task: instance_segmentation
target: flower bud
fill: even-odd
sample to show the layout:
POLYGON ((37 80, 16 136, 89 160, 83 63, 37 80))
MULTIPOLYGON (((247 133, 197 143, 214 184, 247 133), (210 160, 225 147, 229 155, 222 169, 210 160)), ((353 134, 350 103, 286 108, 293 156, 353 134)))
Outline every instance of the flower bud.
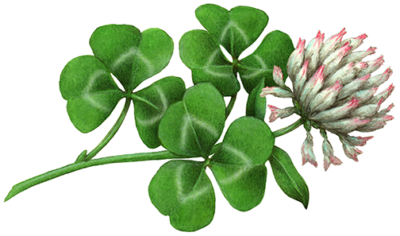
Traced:
POLYGON ((364 137, 359 137, 361 136, 356 137, 347 135, 348 134, 344 135, 339 134, 338 136, 342 141, 342 142, 344 141, 353 146, 364 146, 368 140, 372 139, 373 137, 374 136, 364 137))
POLYGON ((330 165, 330 164, 337 165, 341 165, 342 163, 342 161, 334 155, 333 149, 330 143, 327 139, 324 139, 323 144, 324 163, 324 168, 326 172, 330 165))
POLYGON ((273 79, 276 84, 281 87, 285 87, 284 81, 283 80, 283 76, 282 72, 280 68, 276 66, 274 66, 273 75, 273 79))
POLYGON ((323 44, 324 36, 324 34, 322 34, 321 35, 320 30, 317 35, 308 45, 305 52, 305 60, 308 60, 309 62, 309 67, 307 73, 308 76, 310 76, 314 73, 317 68, 318 63, 319 59, 319 52, 323 44))
POLYGON ((337 120, 342 118, 346 116, 353 110, 357 108, 358 104, 358 100, 354 98, 352 100, 345 104, 341 106, 330 109, 319 113, 314 116, 310 117, 311 120, 315 120, 321 122, 325 122, 337 120))
POLYGON ((271 109, 271 114, 269 118, 269 122, 273 122, 274 121, 278 118, 285 118, 293 114, 295 110, 295 108, 293 107, 289 107, 282 109, 280 109, 274 106, 270 105, 267 106, 271 109))
POLYGON ((324 44, 320 51, 320 60, 323 61, 325 60, 327 56, 331 54, 337 47, 340 43, 344 35, 345 34, 346 34, 345 28, 343 28, 339 33, 330 37, 324 44))
POLYGON ((358 75, 359 77, 363 76, 367 74, 370 74, 377 70, 383 63, 384 62, 383 57, 383 55, 380 56, 380 57, 372 61, 368 61, 367 63, 368 67, 361 71, 359 75, 358 75))
POLYGON ((369 49, 365 51, 361 51, 355 52, 352 53, 343 60, 342 60, 341 64, 343 65, 352 62, 358 62, 360 61, 367 56, 374 54, 376 50, 376 47, 370 47, 369 49))
POLYGON ((339 94, 343 86, 342 87, 341 83, 339 79, 334 85, 323 90, 317 94, 315 98, 311 101, 310 106, 310 113, 312 113, 316 111, 324 110, 330 107, 335 103, 337 95, 339 94))
POLYGON ((321 126, 325 128, 325 129, 332 130, 336 132, 347 133, 349 133, 353 131, 359 127, 371 121, 370 119, 360 119, 359 117, 356 117, 352 118, 344 119, 340 120, 331 122, 322 123, 321 126))
POLYGON ((382 74, 380 74, 370 78, 367 82, 363 84, 362 89, 367 89, 373 87, 377 87, 386 82, 393 73, 393 71, 389 68, 382 74))
MULTIPOLYGON (((288 91, 287 87, 283 87, 286 91, 269 88, 262 89, 264 94, 273 94, 291 98, 295 107, 280 109, 270 106, 272 113, 270 117, 271 121, 295 112, 304 119, 307 137, 302 146, 303 165, 307 162, 318 166, 312 149, 313 143, 310 131, 312 127, 320 130, 325 140, 323 144, 324 160, 324 167, 326 171, 331 164, 340 164, 341 162, 333 153, 333 149, 327 138, 326 131, 337 134, 343 144, 343 148, 347 156, 358 162, 357 156, 362 153, 354 146, 363 146, 371 137, 353 137, 348 134, 353 131, 370 132, 385 126, 388 121, 394 118, 387 113, 393 108, 393 104, 379 112, 381 104, 388 98, 394 89, 393 85, 375 96, 378 87, 389 79, 393 72, 390 68, 380 75, 370 76, 375 71, 384 63, 383 56, 371 61, 365 62, 361 61, 366 57, 375 53, 376 47, 371 47, 364 51, 355 51, 367 36, 366 34, 353 38, 342 40, 345 30, 345 29, 323 42, 324 35, 319 32, 315 38, 304 48, 305 41, 300 40, 296 49, 289 58, 288 68, 297 73, 288 73, 293 83, 293 94, 288 91)), ((280 79, 278 75, 274 80, 280 79)))
POLYGON ((303 165, 308 162, 316 167, 317 167, 318 164, 317 164, 315 156, 313 152, 313 138, 310 133, 311 132, 307 132, 307 137, 305 141, 303 143, 301 150, 302 155, 302 159, 303 165))
POLYGON ((300 97, 300 101, 305 104, 308 104, 308 101, 312 99, 316 94, 322 86, 324 78, 324 73, 323 75, 324 68, 323 64, 318 70, 304 86, 300 97), (306 98, 310 97, 309 98, 309 99, 306 98))
POLYGON ((352 159, 357 162, 358 162, 358 160, 357 156, 363 153, 362 152, 362 151, 347 143, 348 142, 343 142, 341 139, 343 145, 343 149, 347 157, 351 158, 352 159))
POLYGON ((304 49, 305 44, 305 40, 301 40, 300 37, 296 48, 289 58, 288 60, 287 69, 288 74, 292 81, 293 82, 299 70, 303 63, 305 50, 304 49))
POLYGON ((334 72, 336 72, 344 56, 346 56, 351 49, 351 47, 348 42, 340 48, 333 53, 323 61, 322 65, 325 65, 326 67, 325 72, 327 76, 331 75, 334 72))
POLYGON ((358 78, 349 83, 345 85, 341 91, 338 96, 338 100, 340 100, 349 96, 361 88, 366 81, 370 78, 370 74, 366 75, 364 77, 358 78))
POLYGON ((296 97, 299 97, 306 81, 307 79, 307 75, 308 63, 310 62, 306 61, 305 60, 304 64, 301 69, 298 73, 296 77, 296 79, 294 83, 294 93, 296 97))
POLYGON ((270 94, 276 97, 287 98, 293 98, 294 96, 291 92, 286 90, 279 87, 266 87, 262 89, 262 93, 260 95, 261 97, 265 97, 266 95, 270 94))

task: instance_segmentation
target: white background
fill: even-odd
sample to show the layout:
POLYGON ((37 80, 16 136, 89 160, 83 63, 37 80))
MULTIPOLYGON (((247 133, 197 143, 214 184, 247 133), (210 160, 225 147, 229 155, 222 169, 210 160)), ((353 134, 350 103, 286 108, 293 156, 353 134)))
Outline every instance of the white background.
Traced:
MULTIPOLYGON (((66 102, 59 93, 59 75, 65 64, 76 56, 92 54, 88 43, 91 33, 99 26, 113 23, 134 25, 141 30, 156 27, 163 29, 173 38, 175 45, 173 57, 167 68, 141 85, 140 89, 165 76, 173 75, 182 77, 188 87, 192 85, 190 70, 180 62, 178 47, 179 38, 190 29, 203 29, 194 14, 195 9, 207 1, 71 1, 3 1, 0 5, 0 67, 1 71, 0 104, 0 197, 4 198, 14 184, 34 176, 73 162, 82 150, 94 148, 108 131, 119 115, 123 104, 119 103, 114 112, 99 128, 88 134, 82 134, 70 123, 66 110, 66 102)), ((302 127, 276 140, 276 145, 286 150, 310 188, 310 203, 307 211, 300 203, 287 197, 276 184, 269 165, 265 197, 260 205, 248 212, 240 212, 232 208, 224 198, 209 170, 216 195, 216 212, 212 224, 193 234, 198 235, 238 235, 242 234, 291 235, 400 235, 398 223, 400 207, 399 198, 400 162, 398 134, 400 130, 399 108, 395 107, 390 114, 396 117, 383 129, 372 133, 375 137, 360 149, 364 152, 357 163, 346 157, 337 138, 329 135, 337 156, 344 162, 340 167, 332 166, 326 173, 323 169, 322 141, 318 132, 313 130, 315 152, 320 166, 316 169, 309 164, 301 166, 300 148, 306 133, 302 127)), ((161 215, 149 200, 147 190, 150 180, 164 161, 115 164, 95 167, 79 171, 36 186, 18 195, 6 203, 0 203, 0 235, 78 235, 149 235, 160 233, 167 235, 185 235, 170 226, 168 217, 161 215)), ((246 5, 261 9, 269 15, 269 23, 259 39, 241 57, 248 55, 255 49, 268 32, 278 29, 289 34, 296 45, 299 37, 306 39, 307 43, 321 30, 327 38, 346 27, 347 33, 345 38, 367 33, 368 37, 360 49, 377 46, 377 53, 366 60, 372 60, 384 53, 385 64, 376 73, 382 73, 389 65, 394 71, 392 78, 380 88, 378 92, 388 87, 390 83, 398 84, 399 67, 398 8, 395 1, 251 1, 215 1, 214 3, 229 9, 239 5, 246 5)), ((119 132, 97 157, 149 151, 140 140, 135 128, 133 113, 131 109, 119 132)), ((242 89, 235 107, 227 124, 244 115, 246 95, 242 89)), ((298 117, 293 116, 270 124, 273 131, 293 123, 298 117)), ((290 100, 268 98, 268 103, 283 108, 290 105, 290 100)), ((382 107, 386 107, 392 102, 398 105, 400 93, 396 90, 382 107)))

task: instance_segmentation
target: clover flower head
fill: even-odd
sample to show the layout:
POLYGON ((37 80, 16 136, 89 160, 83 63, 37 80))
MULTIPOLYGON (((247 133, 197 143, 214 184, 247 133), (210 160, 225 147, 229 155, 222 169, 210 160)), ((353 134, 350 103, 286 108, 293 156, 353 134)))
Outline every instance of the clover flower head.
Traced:
POLYGON ((263 88, 260 96, 271 94, 277 97, 292 98, 294 106, 282 109, 269 105, 271 112, 270 123, 279 118, 285 118, 295 113, 301 116, 310 127, 307 131, 307 137, 302 146, 303 165, 308 161, 317 168, 317 164, 313 151, 313 143, 310 131, 311 126, 320 129, 323 137, 324 169, 327 170, 331 164, 339 166, 343 162, 333 154, 333 148, 327 138, 326 131, 336 134, 343 145, 344 154, 355 161, 359 161, 357 156, 362 153, 356 146, 363 146, 373 136, 365 137, 355 137, 348 134, 354 131, 369 132, 383 128, 389 120, 394 118, 387 113, 395 106, 391 103, 387 108, 380 110, 382 103, 393 93, 393 85, 376 95, 378 87, 389 79, 393 72, 389 67, 381 74, 374 76, 370 75, 384 63, 383 55, 372 61, 361 61, 366 57, 375 53, 376 47, 371 47, 365 51, 353 51, 363 43, 367 35, 363 34, 357 37, 341 40, 346 33, 344 29, 329 38, 324 43, 324 34, 320 33, 305 46, 305 40, 299 39, 297 46, 288 59, 287 70, 288 75, 292 82, 292 89, 285 85, 281 69, 275 66, 273 72, 273 79, 278 86, 263 88))

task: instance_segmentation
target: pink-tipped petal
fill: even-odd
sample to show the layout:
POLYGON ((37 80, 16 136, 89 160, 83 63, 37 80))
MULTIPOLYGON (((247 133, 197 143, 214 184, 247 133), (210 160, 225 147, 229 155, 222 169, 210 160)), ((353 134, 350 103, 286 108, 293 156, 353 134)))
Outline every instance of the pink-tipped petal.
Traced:
POLYGON ((324 168, 326 172, 327 170, 331 164, 336 165, 341 165, 342 163, 342 161, 334 155, 334 152, 332 146, 328 140, 326 139, 324 139, 323 144, 324 162, 324 168))
POLYGON ((337 71, 344 56, 346 56, 351 49, 351 47, 348 42, 331 54, 323 61, 322 65, 325 65, 326 67, 326 75, 328 76, 336 72, 337 71))
POLYGON ((366 142, 374 137, 372 136, 365 137, 357 136, 359 137, 351 136, 347 135, 339 135, 339 136, 341 140, 346 142, 353 146, 362 146, 366 145, 366 142))
POLYGON ((375 118, 368 123, 356 129, 357 131, 364 132, 371 132, 376 130, 379 129, 383 128, 386 124, 385 119, 377 118, 375 118))
POLYGON ((347 102, 347 103, 342 105, 342 106, 331 108, 331 109, 320 112, 309 118, 313 120, 320 122, 329 122, 336 121, 340 119, 345 117, 358 107, 358 102, 360 102, 356 99, 354 98, 347 102))
POLYGON ((362 87, 367 81, 370 77, 370 74, 368 74, 364 76, 356 79, 349 83, 345 85, 341 91, 338 96, 338 100, 340 100, 345 98, 355 93, 356 91, 361 90, 362 87))
POLYGON ((350 116, 356 117, 354 116, 365 117, 369 117, 373 116, 377 113, 380 108, 380 106, 383 101, 383 99, 382 99, 375 104, 370 104, 362 106, 358 108, 351 112, 350 116))
POLYGON ((289 77, 292 81, 293 82, 294 81, 296 76, 302 65, 304 60, 305 50, 304 48, 305 44, 305 40, 303 40, 299 39, 299 41, 295 50, 293 51, 288 60, 287 68, 287 72, 289 76, 289 77))
POLYGON ((361 88, 366 89, 373 87, 377 87, 379 86, 388 80, 393 73, 389 66, 388 70, 387 68, 383 74, 380 74, 370 78, 363 86, 363 87, 361 88))
POLYGON ((281 118, 282 119, 287 117, 293 114, 295 110, 294 107, 289 107, 282 109, 280 109, 274 106, 270 105, 268 105, 271 111, 271 116, 270 114, 269 121, 271 122, 275 121, 277 118, 281 118))
POLYGON ((287 98, 293 98, 293 94, 290 92, 286 90, 279 87, 266 87, 264 88, 263 88, 261 93, 260 95, 261 97, 265 97, 266 95, 270 94, 276 97, 287 98))
POLYGON ((335 133, 339 132, 344 133, 349 133, 366 124, 372 120, 370 119, 363 119, 359 117, 355 117, 353 118, 349 118, 331 122, 326 122, 321 124, 322 127, 328 130, 334 131, 335 133))
POLYGON ((316 167, 318 166, 315 156, 313 152, 313 139, 310 133, 308 131, 307 133, 307 137, 305 141, 304 141, 301 149, 302 157, 302 163, 303 165, 308 162, 316 167))
POLYGON ((339 80, 332 86, 325 89, 318 93, 315 97, 311 102, 309 107, 310 109, 310 113, 323 110, 329 108, 335 103, 337 95, 339 94, 343 86, 341 84, 340 80, 339 80))
POLYGON ((323 44, 324 36, 324 34, 322 34, 321 35, 320 30, 317 35, 308 45, 306 49, 305 56, 305 60, 307 60, 309 61, 309 65, 308 69, 307 74, 308 77, 314 74, 314 73, 317 68, 319 60, 319 53, 321 48, 323 44))
POLYGON ((380 118, 386 116, 387 113, 390 112, 390 111, 394 106, 393 102, 392 104, 390 104, 387 108, 380 111, 375 115, 374 114, 373 118, 380 118))
POLYGON ((382 103, 383 102, 390 96, 394 89, 394 87, 392 83, 389 87, 380 93, 376 95, 367 102, 367 104, 372 104, 376 103, 382 99, 383 99, 382 103))
POLYGON ((301 69, 298 73, 294 82, 294 93, 296 97, 299 97, 306 81, 307 79, 307 73, 309 61, 306 60, 303 65, 301 69))
POLYGON ((326 78, 324 82, 324 88, 330 87, 338 81, 340 80, 342 84, 346 84, 351 81, 355 77, 358 72, 354 66, 354 63, 352 62, 342 67, 331 75, 326 78))
POLYGON ((364 58, 375 53, 376 49, 376 47, 370 47, 368 50, 364 51, 360 51, 351 53, 342 60, 341 65, 348 64, 346 63, 353 62, 358 62, 362 60, 364 58))
POLYGON ((321 49, 320 54, 320 60, 322 61, 326 59, 326 57, 334 51, 340 43, 344 35, 345 34, 346 34, 345 28, 344 28, 337 34, 332 36, 328 39, 326 41, 321 49))
POLYGON ((355 50, 357 48, 362 44, 364 39, 368 37, 367 36, 366 34, 363 34, 359 36, 354 38, 347 39, 342 41, 342 45, 346 44, 344 43, 349 43, 352 48, 351 51, 355 50))
POLYGON ((352 159, 357 162, 358 162, 358 158, 357 156, 363 153, 362 152, 362 151, 354 147, 355 146, 347 145, 343 144, 343 148, 346 155, 348 157, 352 159))
POLYGON ((302 103, 306 103, 307 96, 308 97, 313 98, 315 95, 319 90, 322 87, 324 78, 324 70, 325 66, 323 65, 319 67, 319 68, 311 78, 305 84, 300 97, 300 102, 302 103))
POLYGON ((281 70, 282 69, 276 66, 274 66, 273 75, 273 79, 276 84, 281 87, 285 87, 285 85, 283 79, 283 75, 281 70))
POLYGON ((370 61, 367 62, 367 68, 366 68, 360 72, 359 76, 363 76, 367 74, 370 74, 377 70, 384 62, 383 57, 383 55, 380 56, 380 57, 374 60, 370 61))

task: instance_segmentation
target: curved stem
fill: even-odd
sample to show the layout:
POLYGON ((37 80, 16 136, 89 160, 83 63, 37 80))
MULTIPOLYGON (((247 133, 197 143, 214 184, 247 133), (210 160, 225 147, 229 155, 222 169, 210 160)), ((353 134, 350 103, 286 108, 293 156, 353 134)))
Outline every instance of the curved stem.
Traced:
POLYGON ((127 97, 125 102, 124 107, 119 117, 114 125, 111 129, 99 144, 89 153, 84 157, 84 161, 88 161, 90 160, 103 149, 114 136, 119 129, 129 109, 131 98, 127 97))
MULTIPOLYGON (((99 158, 87 161, 70 164, 65 166, 45 173, 34 177, 19 183, 13 186, 11 190, 5 199, 6 202, 13 197, 21 192, 41 183, 45 182, 69 173, 82 169, 94 166, 116 163, 132 162, 152 160, 176 159, 187 158, 192 158, 194 157, 179 156, 181 155, 174 154, 168 151, 158 151, 160 152, 145 153, 141 153, 121 155, 99 158)), ((221 147, 221 143, 214 145, 211 154, 215 153, 221 147)))
POLYGON ((226 109, 225 119, 227 119, 229 116, 233 108, 237 97, 237 93, 232 96, 231 97, 230 101, 226 109))
POLYGON ((275 137, 275 138, 281 136, 290 132, 294 130, 303 124, 306 121, 302 118, 300 118, 300 119, 296 121, 296 122, 291 125, 284 128, 278 130, 274 132, 273 133, 275 137))

